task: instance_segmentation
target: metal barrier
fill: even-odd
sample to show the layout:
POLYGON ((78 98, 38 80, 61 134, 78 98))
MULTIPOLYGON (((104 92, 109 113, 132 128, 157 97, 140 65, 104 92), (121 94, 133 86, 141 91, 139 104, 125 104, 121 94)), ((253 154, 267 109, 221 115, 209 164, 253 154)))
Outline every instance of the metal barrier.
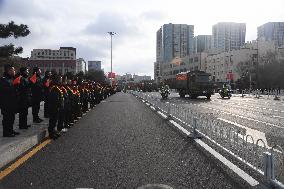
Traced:
POLYGON ((274 185, 280 188, 284 188, 284 151, 280 146, 276 146, 269 148, 261 138, 256 141, 252 136, 246 134, 246 130, 229 124, 225 125, 222 121, 210 118, 209 114, 202 113, 198 113, 189 107, 185 107, 160 100, 159 96, 154 96, 150 94, 131 91, 132 94, 146 101, 159 110, 164 113, 170 118, 178 120, 187 126, 192 130, 192 134, 194 138, 202 136, 206 138, 221 148, 264 176, 264 178, 274 185))

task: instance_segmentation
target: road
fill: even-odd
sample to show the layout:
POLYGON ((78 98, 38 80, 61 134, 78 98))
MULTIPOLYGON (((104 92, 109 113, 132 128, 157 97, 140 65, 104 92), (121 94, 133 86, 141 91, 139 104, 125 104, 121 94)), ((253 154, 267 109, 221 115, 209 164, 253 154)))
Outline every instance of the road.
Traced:
MULTIPOLYGON (((216 94, 211 97, 211 100, 208 100, 204 97, 199 97, 198 99, 182 98, 178 97, 178 93, 172 92, 168 100, 161 101, 165 103, 168 102, 192 109, 193 111, 202 113, 207 114, 207 116, 213 119, 221 121, 225 124, 232 124, 238 127, 240 127, 246 130, 247 134, 252 135, 255 140, 262 139, 267 145, 271 147, 275 144, 281 145, 284 150, 284 101, 277 101, 270 98, 270 99, 265 98, 259 99, 252 97, 248 98, 248 97, 243 98, 239 96, 234 96, 230 99, 222 99, 219 94, 216 94)), ((159 93, 147 93, 159 99, 161 98, 159 93)))
MULTIPOLYGON (((229 178, 219 167, 212 162, 187 139, 182 136, 165 121, 130 94, 118 93, 99 104, 96 108, 91 111, 77 123, 68 133, 56 140, 50 143, 2 180, 0 182, 0 189, 59 188, 136 188, 139 186, 154 183, 164 184, 176 188, 243 188, 229 178)), ((173 101, 179 102, 177 98, 172 98, 173 101)))

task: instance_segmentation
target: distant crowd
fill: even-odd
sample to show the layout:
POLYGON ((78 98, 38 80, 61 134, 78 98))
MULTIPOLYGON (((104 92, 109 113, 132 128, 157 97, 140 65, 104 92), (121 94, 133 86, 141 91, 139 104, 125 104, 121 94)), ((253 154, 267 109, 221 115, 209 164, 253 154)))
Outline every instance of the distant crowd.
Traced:
POLYGON ((32 106, 32 113, 33 123, 40 123, 44 120, 39 117, 40 103, 44 100, 44 117, 49 119, 48 133, 50 138, 55 139, 61 136, 61 132, 67 132, 70 127, 80 118, 82 117, 82 114, 87 112, 94 107, 104 99, 116 92, 116 88, 109 85, 97 83, 92 81, 86 81, 76 78, 69 78, 65 75, 60 75, 53 71, 46 71, 42 78, 41 71, 38 67, 33 67, 31 76, 29 76, 29 69, 26 67, 21 67, 16 75, 15 72, 15 68, 11 65, 4 65, 4 72, 3 76, 0 80, 0 106, 2 115, 3 137, 14 137, 20 133, 15 131, 14 128, 15 115, 19 113, 19 129, 24 130, 28 129, 32 126, 27 124, 28 109, 32 106))

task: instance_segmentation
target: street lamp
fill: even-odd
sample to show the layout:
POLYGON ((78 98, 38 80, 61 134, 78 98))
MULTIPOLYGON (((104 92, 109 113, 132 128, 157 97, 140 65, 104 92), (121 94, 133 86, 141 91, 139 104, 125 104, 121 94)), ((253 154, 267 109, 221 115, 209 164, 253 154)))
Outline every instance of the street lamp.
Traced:
MULTIPOLYGON (((115 32, 106 32, 110 35, 111 39, 111 81, 112 79, 113 74, 112 71, 112 36, 116 34, 115 32)), ((112 86, 112 81, 111 84, 112 86)))

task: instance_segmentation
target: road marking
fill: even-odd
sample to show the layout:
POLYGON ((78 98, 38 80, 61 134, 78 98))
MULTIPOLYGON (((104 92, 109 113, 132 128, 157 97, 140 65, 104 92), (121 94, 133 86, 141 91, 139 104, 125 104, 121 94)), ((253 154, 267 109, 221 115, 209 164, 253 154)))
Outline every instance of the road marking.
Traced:
POLYGON ((156 110, 154 106, 150 106, 150 107, 152 110, 156 110))
POLYGON ((34 155, 44 147, 51 142, 51 139, 48 139, 44 141, 34 148, 29 152, 14 163, 7 168, 0 172, 0 181, 12 172, 21 165, 34 155))
MULTIPOLYGON (((256 122, 261 123, 274 127, 284 129, 284 127, 279 126, 274 124, 263 121, 258 120, 251 118, 240 115, 235 114, 227 112, 213 108, 212 109, 212 110, 221 112, 222 113, 230 115, 241 118, 256 122)), ((203 106, 202 107, 209 109, 209 107, 203 106)))
POLYGON ((163 117, 165 119, 169 118, 163 113, 159 111, 156 112, 163 117))
POLYGON ((277 118, 284 119, 284 117, 278 116, 273 115, 274 118, 277 118))
POLYGON ((266 134, 262 132, 248 127, 242 125, 235 122, 230 121, 222 118, 217 118, 217 119, 225 122, 239 127, 242 128, 246 129, 246 135, 251 135, 256 142, 258 139, 262 139, 263 143, 264 141, 265 146, 268 146, 267 140, 265 135, 266 134))

